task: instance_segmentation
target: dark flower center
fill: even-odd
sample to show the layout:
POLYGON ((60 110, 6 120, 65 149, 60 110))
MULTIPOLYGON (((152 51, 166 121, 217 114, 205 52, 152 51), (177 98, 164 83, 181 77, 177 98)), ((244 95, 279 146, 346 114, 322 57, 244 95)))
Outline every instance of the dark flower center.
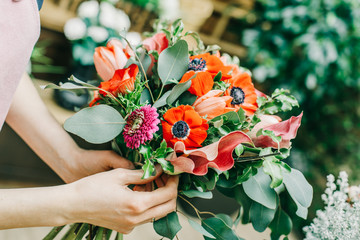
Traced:
POLYGON ((234 98, 233 99, 231 103, 233 105, 238 105, 244 103, 245 98, 245 94, 243 90, 241 88, 237 87, 233 87, 230 92, 230 96, 234 98))
POLYGON ((174 137, 175 137, 182 140, 186 139, 189 134, 190 130, 189 132, 190 129, 188 125, 185 121, 178 121, 173 125, 171 130, 174 137))
POLYGON ((191 60, 190 61, 188 70, 199 71, 201 71, 205 69, 206 67, 206 61, 202 58, 198 59, 200 58, 196 58, 191 60))

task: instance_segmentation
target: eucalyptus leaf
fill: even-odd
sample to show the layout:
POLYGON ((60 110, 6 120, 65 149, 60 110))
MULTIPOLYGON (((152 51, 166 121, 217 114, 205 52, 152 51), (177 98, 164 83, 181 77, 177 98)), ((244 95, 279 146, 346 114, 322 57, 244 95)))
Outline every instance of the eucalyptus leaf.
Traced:
POLYGON ((152 107, 159 108, 166 105, 167 104, 166 101, 167 99, 170 95, 172 91, 171 90, 163 94, 163 96, 162 96, 156 101, 155 102, 153 105, 154 106, 152 107))
MULTIPOLYGON (((224 220, 218 217, 212 217, 214 218, 209 218, 202 221, 202 226, 211 234, 218 240, 239 240, 239 238, 236 234, 232 229, 232 228, 228 226, 224 220)), ((211 239, 205 236, 204 237, 205 240, 211 239)))
POLYGON ((188 45, 185 40, 179 40, 177 43, 161 52, 158 62, 158 72, 161 79, 163 83, 169 79, 173 79, 180 80, 187 70, 188 70, 189 62, 188 45))
POLYGON ((179 222, 178 216, 176 212, 173 212, 162 218, 158 220, 153 223, 153 227, 156 232, 157 233, 162 236, 171 239, 173 239, 176 235, 181 229, 182 228, 179 222))
POLYGON ((117 110, 107 105, 98 105, 93 107, 83 109, 73 115, 73 116, 66 120, 64 126, 65 130, 79 136, 89 142, 97 144, 104 143, 110 141, 120 134, 124 127, 126 122, 117 110))
POLYGON ((196 197, 206 199, 212 199, 213 195, 212 192, 202 192, 195 190, 188 190, 186 191, 181 191, 181 195, 182 194, 190 198, 194 198, 196 197))
POLYGON ((276 210, 274 209, 270 209, 256 202, 254 202, 251 207, 250 210, 250 217, 252 224, 252 225, 256 231, 261 232, 265 231, 265 230, 274 218, 276 210))
POLYGON ((245 192, 251 199, 263 205, 268 208, 273 209, 277 208, 276 207, 276 192, 270 187, 271 181, 270 177, 264 173, 263 168, 259 168, 257 174, 251 177, 246 181, 242 184, 245 192))
POLYGON ((244 190, 242 184, 234 189, 236 202, 237 201, 240 204, 243 210, 243 213, 241 218, 242 224, 246 224, 250 222, 250 210, 251 206, 253 203, 252 199, 248 197, 244 190))
POLYGON ((211 234, 203 227, 198 223, 194 221, 189 218, 188 217, 188 221, 191 226, 197 231, 203 235, 207 237, 213 239, 217 239, 211 234))
POLYGON ((312 200, 313 196, 313 190, 312 186, 308 183, 304 176, 300 171, 296 169, 292 169, 290 173, 286 172, 284 172, 284 177, 283 181, 286 188, 293 200, 297 202, 304 207, 307 208, 311 205, 312 200))
POLYGON ((263 169, 266 174, 270 175, 272 180, 270 186, 271 188, 275 188, 281 185, 283 181, 282 168, 281 164, 277 162, 272 161, 271 158, 272 157, 266 157, 263 163, 263 169))
POLYGON ((296 204, 297 208, 296 215, 306 220, 307 218, 308 212, 308 208, 307 208, 303 206, 297 201, 293 199, 296 204))
POLYGON ((284 211, 279 208, 275 215, 274 219, 273 220, 270 224, 269 227, 271 230, 271 239, 278 239, 283 235, 289 235, 292 229, 292 222, 290 217, 284 211))
POLYGON ((191 80, 187 81, 183 83, 180 83, 173 87, 172 91, 171 89, 171 94, 167 97, 166 102, 166 103, 170 105, 174 103, 180 96, 183 93, 189 89, 191 85, 191 80))
POLYGON ((188 91, 185 91, 185 92, 181 94, 179 98, 178 97, 179 104, 184 105, 193 105, 194 101, 195 102, 197 98, 197 96, 192 94, 188 91))
POLYGON ((149 91, 146 87, 141 94, 140 100, 140 104, 145 104, 146 102, 150 104, 151 104, 151 96, 149 91))

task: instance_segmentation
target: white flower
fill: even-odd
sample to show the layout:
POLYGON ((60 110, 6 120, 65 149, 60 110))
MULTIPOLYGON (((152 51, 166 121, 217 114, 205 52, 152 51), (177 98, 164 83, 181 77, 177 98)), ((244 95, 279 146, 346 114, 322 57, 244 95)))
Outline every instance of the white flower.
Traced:
POLYGON ((354 201, 359 201, 360 203, 360 186, 350 186, 348 189, 348 194, 351 201, 356 202, 354 201))
POLYGON ((99 4, 97 1, 93 0, 91 1, 85 1, 80 4, 77 11, 79 17, 82 18, 92 18, 96 17, 99 11, 99 4))
POLYGON ((106 29, 102 27, 96 26, 90 26, 88 29, 88 36, 90 36, 95 42, 100 43, 106 41, 109 36, 109 35, 106 29))
POLYGON ((131 45, 135 46, 139 44, 140 44, 141 40, 142 40, 141 35, 137 32, 128 32, 126 35, 126 39, 128 40, 131 45))
POLYGON ((67 39, 71 40, 76 40, 80 39, 84 37, 86 33, 86 24, 79 18, 72 18, 67 21, 64 27, 64 33, 67 39))
POLYGON ((159 3, 159 10, 161 18, 166 19, 171 21, 175 20, 179 18, 181 14, 180 13, 180 4, 179 0, 160 0, 159 3))
POLYGON ((127 31, 130 27, 130 20, 127 14, 121 10, 116 9, 112 4, 105 2, 101 2, 100 7, 100 13, 99 18, 100 24, 106 27, 114 29, 119 32, 123 31, 127 31))

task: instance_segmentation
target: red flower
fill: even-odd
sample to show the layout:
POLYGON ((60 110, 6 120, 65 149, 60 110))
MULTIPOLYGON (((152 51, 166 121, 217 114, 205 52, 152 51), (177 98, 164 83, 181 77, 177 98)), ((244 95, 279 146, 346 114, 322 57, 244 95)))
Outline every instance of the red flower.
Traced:
POLYGON ((163 133, 163 137, 166 141, 169 147, 173 147, 176 142, 183 142, 186 148, 190 149, 195 148, 201 147, 202 142, 206 139, 208 126, 207 121, 200 116, 191 106, 187 105, 181 105, 181 106, 174 108, 169 109, 163 116, 164 120, 162 123, 163 133))
MULTIPOLYGON (((129 90, 130 92, 134 90, 134 85, 139 69, 137 65, 133 64, 128 67, 128 68, 124 69, 120 69, 116 70, 114 75, 109 81, 103 82, 100 84, 99 88, 100 88, 109 92, 116 97, 119 94, 127 94, 129 90)), ((97 101, 101 99, 101 98, 98 93, 95 93, 95 96, 94 100, 90 103, 90 107, 91 106, 95 105, 97 101)), ((105 96, 108 94, 107 93, 103 91, 99 91, 101 95, 105 96)))
POLYGON ((175 173, 187 172, 196 175, 204 175, 208 172, 208 167, 219 169, 220 171, 224 171, 228 170, 234 166, 234 160, 232 156, 232 153, 236 146, 240 144, 245 142, 252 143, 251 139, 244 133, 240 131, 235 131, 223 137, 218 141, 207 146, 198 149, 190 150, 186 150, 183 142, 177 142, 174 147, 174 152, 169 156, 167 160, 171 162, 175 169, 175 173), (177 157, 179 153, 183 153, 183 155, 177 157))
POLYGON ((253 141, 256 147, 267 147, 278 148, 277 143, 273 141, 270 137, 262 135, 258 137, 256 135, 260 129, 269 130, 273 131, 276 136, 281 136, 280 148, 290 148, 291 144, 290 140, 296 138, 297 131, 300 126, 303 113, 296 117, 292 117, 286 121, 282 121, 279 117, 272 115, 263 115, 260 117, 261 121, 257 124, 254 127, 248 134, 253 141))
POLYGON ((197 73, 196 77, 191 80, 192 82, 191 86, 188 91, 193 94, 200 97, 209 92, 212 88, 214 83, 213 79, 221 70, 222 76, 221 80, 226 80, 230 78, 229 72, 231 71, 231 66, 225 66, 221 60, 217 55, 211 55, 208 53, 204 54, 196 55, 190 57, 189 70, 187 73, 185 73, 180 81, 182 83, 187 81, 197 73))
POLYGON ((237 110, 240 108, 242 108, 248 116, 253 114, 258 108, 256 101, 257 99, 257 95, 253 84, 251 78, 249 74, 245 72, 235 75, 230 79, 226 81, 231 84, 229 88, 225 91, 225 96, 230 96, 234 98, 228 106, 229 107, 233 107, 237 110))

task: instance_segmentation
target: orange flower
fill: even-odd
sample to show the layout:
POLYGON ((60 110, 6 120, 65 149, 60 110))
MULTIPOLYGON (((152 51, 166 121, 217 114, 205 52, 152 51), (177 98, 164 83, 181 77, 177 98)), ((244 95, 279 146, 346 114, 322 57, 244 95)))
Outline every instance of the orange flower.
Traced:
POLYGON ((94 63, 97 71, 101 78, 105 81, 107 81, 111 79, 117 69, 122 69, 126 64, 132 53, 131 49, 127 45, 125 49, 120 40, 116 39, 112 39, 108 42, 106 47, 96 47, 94 55, 94 63))
POLYGON ((191 106, 187 105, 181 105, 177 107, 169 109, 163 116, 164 120, 162 123, 163 133, 163 137, 166 141, 169 147, 173 147, 175 143, 180 141, 184 143, 186 148, 189 149, 197 148, 201 147, 202 142, 206 139, 208 126, 207 121, 200 116, 191 106))
POLYGON ((245 112, 247 116, 252 115, 256 111, 258 107, 256 102, 257 98, 256 92, 250 76, 248 73, 244 72, 234 76, 230 79, 226 81, 231 84, 229 88, 225 91, 225 96, 230 96, 234 99, 226 106, 233 107, 237 110, 241 107, 245 112))
POLYGON ((208 120, 212 119, 215 117, 223 114, 230 111, 235 111, 235 108, 231 107, 227 107, 233 99, 232 97, 228 96, 221 96, 224 92, 220 90, 212 90, 208 92, 208 93, 201 97, 196 100, 193 105, 195 109, 195 111, 199 113, 200 116, 204 117, 206 116, 208 120))
POLYGON ((211 55, 208 53, 192 56, 190 58, 189 68, 187 73, 185 73, 180 81, 182 83, 187 81, 197 73, 196 77, 192 79, 192 84, 190 88, 189 87, 189 92, 197 96, 202 96, 208 92, 212 89, 214 83, 213 79, 221 70, 222 76, 221 80, 226 80, 230 78, 229 72, 231 71, 231 67, 224 65, 220 58, 216 55, 211 55))
MULTIPOLYGON (((134 85, 139 69, 137 65, 133 64, 128 67, 129 68, 124 69, 120 69, 116 70, 114 76, 108 81, 100 83, 99 89, 100 88, 109 92, 115 96, 115 97, 120 93, 125 95, 126 94, 127 94, 129 90, 130 92, 134 90, 134 85)), ((101 99, 101 98, 97 92, 95 92, 94 96, 95 96, 94 100, 90 103, 90 107, 91 106, 95 105, 97 101, 101 99)), ((100 90, 100 94, 106 97, 107 93, 100 90)))

